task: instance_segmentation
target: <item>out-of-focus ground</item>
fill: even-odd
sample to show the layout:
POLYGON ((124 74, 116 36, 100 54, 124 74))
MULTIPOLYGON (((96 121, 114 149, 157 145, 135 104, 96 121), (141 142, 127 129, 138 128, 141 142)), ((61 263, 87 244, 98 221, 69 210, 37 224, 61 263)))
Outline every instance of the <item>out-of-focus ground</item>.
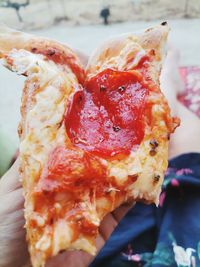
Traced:
MULTIPOLYGON (((59 25, 50 27, 45 29, 32 31, 34 34, 46 36, 55 39, 59 41, 68 43, 73 48, 78 49, 88 54, 92 53, 92 50, 105 40, 110 37, 121 33, 138 31, 138 30, 155 25, 161 22, 160 20, 147 22, 141 21, 111 24, 107 26, 101 25, 94 25, 74 26, 63 23, 59 25)), ((13 144, 13 148, 16 148, 18 144, 17 125, 20 118, 19 110, 21 93, 21 89, 23 85, 24 78, 12 73, 0 66, 0 130, 3 130, 13 144)), ((180 58, 180 66, 191 66, 200 65, 200 19, 180 19, 178 20, 168 20, 171 30, 169 38, 169 42, 174 46, 179 49, 181 57, 180 58)))
POLYGON ((100 24, 102 20, 99 15, 102 9, 109 6, 110 12, 109 22, 113 23, 144 20, 142 21, 153 20, 191 18, 200 18, 200 1, 198 0, 134 0, 57 0, 0 0, 0 21, 8 22, 10 26, 25 29, 39 29, 57 24, 63 21, 71 25, 83 25, 100 24), (13 8, 18 6, 19 10, 18 15, 15 8, 13 8))

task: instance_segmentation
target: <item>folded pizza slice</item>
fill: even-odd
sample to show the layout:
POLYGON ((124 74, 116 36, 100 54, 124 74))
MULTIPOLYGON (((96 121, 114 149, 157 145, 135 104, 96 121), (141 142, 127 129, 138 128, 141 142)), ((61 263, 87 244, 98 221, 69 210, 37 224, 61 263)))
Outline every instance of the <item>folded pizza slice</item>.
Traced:
POLYGON ((125 202, 138 200, 157 204, 165 170, 167 165, 169 136, 178 124, 178 120, 171 117, 169 107, 159 87, 159 78, 163 56, 163 51, 169 29, 165 23, 138 35, 128 34, 109 41, 99 48, 90 59, 85 71, 76 54, 66 46, 53 41, 24 34, 5 28, 0 28, 0 55, 5 66, 14 71, 27 77, 23 91, 21 111, 22 117, 19 129, 21 143, 20 147, 21 175, 23 183, 25 202, 25 212, 27 236, 32 263, 34 267, 44 266, 46 260, 64 250, 83 250, 94 255, 96 251, 95 241, 98 234, 98 228, 104 216, 125 202))

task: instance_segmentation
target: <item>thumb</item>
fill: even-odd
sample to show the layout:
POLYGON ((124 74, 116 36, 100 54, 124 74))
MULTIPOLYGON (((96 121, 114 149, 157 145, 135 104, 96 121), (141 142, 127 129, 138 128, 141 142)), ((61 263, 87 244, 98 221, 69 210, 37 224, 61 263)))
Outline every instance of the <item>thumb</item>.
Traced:
POLYGON ((6 194, 15 190, 19 188, 21 188, 20 178, 19 173, 19 159, 17 159, 9 170, 4 174, 0 180, 0 196, 6 194))

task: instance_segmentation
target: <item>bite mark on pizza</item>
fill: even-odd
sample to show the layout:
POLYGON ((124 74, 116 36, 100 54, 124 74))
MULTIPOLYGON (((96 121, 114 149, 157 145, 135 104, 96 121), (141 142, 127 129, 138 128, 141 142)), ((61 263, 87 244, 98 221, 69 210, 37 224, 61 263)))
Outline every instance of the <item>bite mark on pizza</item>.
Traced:
POLYGON ((125 202, 134 201, 141 201, 158 204, 158 200, 165 171, 167 167, 169 136, 177 126, 180 120, 171 117, 169 107, 160 89, 159 78, 164 52, 164 48, 169 29, 166 23, 150 29, 138 35, 128 34, 116 38, 107 42, 97 49, 90 58, 85 70, 78 57, 70 48, 58 42, 25 34, 6 28, 0 28, 0 56, 5 66, 11 70, 27 77, 22 96, 20 131, 20 167, 25 199, 25 212, 27 236, 32 263, 34 267, 44 266, 46 260, 64 250, 83 250, 93 255, 96 253, 96 241, 99 226, 104 216, 125 202))

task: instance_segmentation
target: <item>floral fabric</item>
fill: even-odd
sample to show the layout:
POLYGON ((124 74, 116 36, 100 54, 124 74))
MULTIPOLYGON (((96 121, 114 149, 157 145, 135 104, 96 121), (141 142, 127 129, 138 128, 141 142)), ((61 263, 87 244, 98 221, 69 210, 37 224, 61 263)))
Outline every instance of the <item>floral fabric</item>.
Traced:
POLYGON ((200 267, 200 154, 196 153, 191 153, 182 155, 170 161, 163 185, 163 190, 160 197, 160 205, 158 208, 153 205, 146 205, 141 203, 137 203, 121 222, 110 238, 105 246, 90 267, 132 267, 136 266, 145 267, 162 267, 166 266, 177 267, 200 267))
POLYGON ((185 89, 183 93, 179 95, 179 101, 184 105, 190 110, 193 112, 200 118, 200 71, 200 66, 192 66, 188 67, 182 67, 180 68, 180 72, 184 85, 184 89, 185 89))

